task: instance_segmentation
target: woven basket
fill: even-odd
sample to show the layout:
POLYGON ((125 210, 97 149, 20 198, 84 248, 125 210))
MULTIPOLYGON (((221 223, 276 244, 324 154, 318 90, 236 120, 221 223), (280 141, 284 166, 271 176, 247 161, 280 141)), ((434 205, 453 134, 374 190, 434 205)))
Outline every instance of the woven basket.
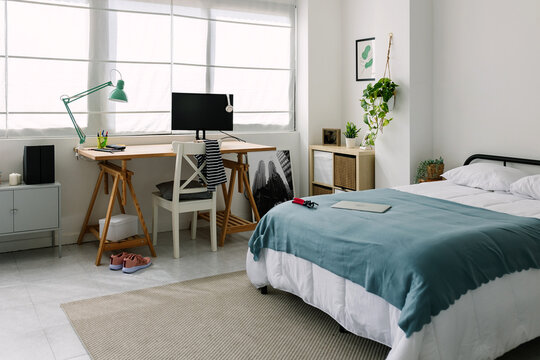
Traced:
POLYGON ((347 155, 334 154, 334 184, 335 186, 352 190, 356 190, 356 157, 347 155))
POLYGON ((444 164, 432 164, 427 166, 427 172, 426 177, 428 180, 439 179, 444 172, 444 164))
POLYGON ((333 192, 334 191, 330 188, 313 184, 312 187, 312 193, 315 197, 315 195, 319 195, 332 194, 333 192))

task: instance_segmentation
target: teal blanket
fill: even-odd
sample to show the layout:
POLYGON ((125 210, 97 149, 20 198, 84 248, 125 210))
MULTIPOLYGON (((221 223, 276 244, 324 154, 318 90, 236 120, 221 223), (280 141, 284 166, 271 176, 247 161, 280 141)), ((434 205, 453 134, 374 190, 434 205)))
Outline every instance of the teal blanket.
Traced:
POLYGON ((262 218, 248 244, 256 261, 262 248, 285 252, 310 261, 331 272, 359 284, 369 292, 378 295, 402 311, 398 324, 408 337, 431 321, 431 317, 446 309, 462 295, 495 278, 521 270, 540 267, 540 219, 515 216, 390 189, 374 190, 313 197, 309 198, 320 204, 317 209, 311 209, 288 202, 275 207, 262 218), (330 206, 341 200, 369 202, 392 205, 391 209, 382 214, 330 208, 330 206))

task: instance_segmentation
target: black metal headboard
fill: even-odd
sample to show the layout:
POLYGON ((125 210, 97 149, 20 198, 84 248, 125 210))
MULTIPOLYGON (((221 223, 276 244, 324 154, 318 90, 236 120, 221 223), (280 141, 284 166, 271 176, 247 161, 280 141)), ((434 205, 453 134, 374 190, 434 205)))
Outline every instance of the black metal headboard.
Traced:
POLYGON ((478 159, 490 160, 503 162, 505 167, 507 162, 514 163, 540 166, 540 160, 518 158, 494 155, 480 154, 474 154, 465 160, 464 165, 469 165, 473 160, 478 159))

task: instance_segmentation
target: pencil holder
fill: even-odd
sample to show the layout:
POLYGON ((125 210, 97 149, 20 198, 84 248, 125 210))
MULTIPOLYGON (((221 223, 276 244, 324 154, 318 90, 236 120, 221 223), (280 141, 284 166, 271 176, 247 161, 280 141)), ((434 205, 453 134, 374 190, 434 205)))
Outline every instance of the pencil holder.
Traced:
POLYGON ((107 144, 107 139, 109 138, 105 136, 98 136, 97 139, 97 147, 100 149, 105 148, 107 144))

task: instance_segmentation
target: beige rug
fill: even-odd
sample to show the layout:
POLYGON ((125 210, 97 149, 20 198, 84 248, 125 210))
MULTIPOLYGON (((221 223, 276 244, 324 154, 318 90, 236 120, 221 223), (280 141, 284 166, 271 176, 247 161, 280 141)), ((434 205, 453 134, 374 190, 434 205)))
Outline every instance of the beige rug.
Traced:
POLYGON ((351 334, 340 333, 338 324, 326 314, 304 303, 301 299, 287 293, 271 289, 263 296, 252 286, 244 271, 223 275, 69 303, 62 305, 72 324, 93 359, 316 359, 350 359, 373 360, 384 359, 389 351, 387 347, 351 334))
MULTIPOLYGON (((385 358, 390 349, 375 342, 350 334, 339 333, 337 323, 326 314, 306 304, 296 296, 269 288, 268 295, 262 295, 251 285, 244 271, 102 297, 74 302, 62 305, 72 324, 93 359, 239 359, 340 359, 381 360, 385 358)), ((540 360, 540 337, 508 353, 497 360, 540 360)))

